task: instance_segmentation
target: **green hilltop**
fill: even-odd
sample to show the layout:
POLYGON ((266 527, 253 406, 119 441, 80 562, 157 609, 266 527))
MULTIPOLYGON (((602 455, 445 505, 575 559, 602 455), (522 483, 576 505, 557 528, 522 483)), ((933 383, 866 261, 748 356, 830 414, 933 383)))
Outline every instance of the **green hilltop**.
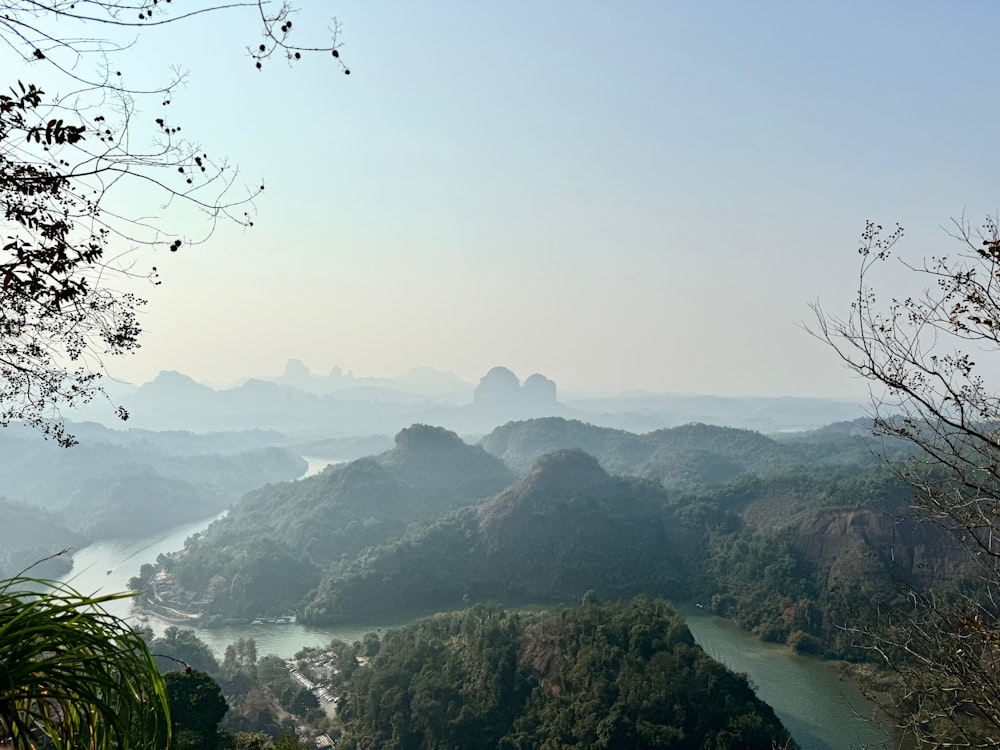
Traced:
MULTIPOLYGON (((743 624, 768 640, 788 642, 802 651, 857 658, 840 627, 861 597, 896 596, 898 582, 951 582, 970 575, 969 562, 938 528, 905 520, 911 492, 876 459, 880 449, 904 457, 903 447, 873 439, 865 422, 836 424, 822 430, 774 438, 746 430, 695 424, 638 435, 554 417, 511 423, 493 431, 474 447, 445 429, 417 424, 399 433, 390 451, 329 468, 311 478, 265 486, 246 495, 227 515, 161 562, 168 577, 154 596, 207 622, 297 614, 312 623, 346 622, 457 607, 470 601, 575 602, 589 589, 606 599, 645 594, 696 601, 743 624), (931 549, 937 565, 924 564, 931 549)), ((150 596, 154 569, 149 566, 133 584, 150 596)))

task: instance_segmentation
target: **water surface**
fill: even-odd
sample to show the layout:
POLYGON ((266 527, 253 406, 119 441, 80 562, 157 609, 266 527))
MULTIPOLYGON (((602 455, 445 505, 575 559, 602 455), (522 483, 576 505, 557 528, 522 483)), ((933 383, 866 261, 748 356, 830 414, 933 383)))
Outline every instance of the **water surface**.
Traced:
POLYGON ((841 676, 837 664, 816 658, 796 654, 784 645, 764 643, 732 622, 709 614, 695 607, 679 607, 695 639, 709 655, 735 671, 749 676, 760 698, 770 705, 803 750, 845 750, 849 748, 878 748, 890 746, 891 737, 883 724, 876 720, 874 708, 863 696, 853 682, 841 676))
MULTIPOLYGON (((770 704, 803 750, 839 750, 884 747, 890 738, 885 728, 873 720, 873 710, 850 680, 842 679, 835 664, 796 654, 784 646, 763 643, 731 622, 707 614, 704 609, 680 607, 696 640, 710 655, 735 671, 747 674, 763 700, 770 704)), ((74 567, 63 579, 87 594, 126 592, 129 578, 137 574, 143 563, 155 563, 157 556, 181 549, 187 536, 202 530, 224 513, 140 538, 105 540, 73 552, 74 567)), ((273 653, 287 658, 305 646, 324 646, 334 638, 351 642, 359 640, 366 634, 402 624, 416 615, 393 620, 338 627, 316 627, 299 624, 244 625, 210 629, 194 627, 196 633, 220 659, 227 645, 243 638, 254 638, 261 654, 273 653)), ((107 608, 114 614, 138 624, 129 599, 111 603, 107 608)), ((310 459, 308 475, 322 470, 330 461, 310 459)), ((151 616, 148 623, 158 635, 170 625, 151 616)))

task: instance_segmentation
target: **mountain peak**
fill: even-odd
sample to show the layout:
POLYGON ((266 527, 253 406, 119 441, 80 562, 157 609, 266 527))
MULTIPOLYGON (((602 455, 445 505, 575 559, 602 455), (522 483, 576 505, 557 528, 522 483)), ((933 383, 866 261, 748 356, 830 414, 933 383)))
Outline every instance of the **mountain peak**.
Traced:
POLYGON ((397 450, 415 450, 438 449, 457 446, 468 447, 466 443, 455 433, 445 428, 418 423, 402 430, 395 436, 395 445, 397 450))
POLYGON ((559 477, 572 477, 575 482, 581 480, 586 481, 605 480, 610 477, 601 466, 595 457, 578 448, 571 448, 556 451, 542 456, 535 464, 528 477, 550 476, 559 477))

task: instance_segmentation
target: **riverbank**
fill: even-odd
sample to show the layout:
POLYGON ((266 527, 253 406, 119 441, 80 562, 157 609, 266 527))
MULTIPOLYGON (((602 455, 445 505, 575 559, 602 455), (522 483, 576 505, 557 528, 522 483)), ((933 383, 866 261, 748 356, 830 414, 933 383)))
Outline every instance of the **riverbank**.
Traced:
POLYGON ((763 642, 734 623, 689 605, 682 605, 677 608, 683 615, 695 639, 709 655, 735 671, 747 674, 753 682, 759 697, 770 705, 803 750, 843 750, 847 748, 876 748, 892 746, 892 736, 873 704, 869 703, 855 683, 844 674, 839 663, 797 653, 784 645, 763 642))
MULTIPOLYGON (((872 723, 873 710, 850 680, 844 678, 833 663, 801 655, 784 646, 764 643, 732 623, 690 605, 677 607, 684 614, 692 633, 707 653, 736 671, 746 673, 755 684, 761 698, 771 705, 804 750, 843 750, 847 748, 880 747, 890 740, 889 733, 872 723)), ((109 604, 113 614, 138 624, 148 624, 159 635, 170 625, 192 627, 199 638, 221 659, 228 644, 253 637, 261 654, 273 653, 287 659, 305 647, 325 648, 333 638, 351 643, 363 640, 365 634, 401 625, 426 611, 392 620, 321 628, 296 623, 282 624, 228 624, 214 629, 183 622, 169 622, 150 613, 148 623, 140 623, 133 612, 131 598, 109 604)), ((62 579, 89 593, 109 593, 126 591, 129 577, 135 575, 143 563, 155 564, 158 556, 182 549, 185 538, 206 528, 218 515, 140 539, 110 540, 76 551, 73 570, 62 579)))

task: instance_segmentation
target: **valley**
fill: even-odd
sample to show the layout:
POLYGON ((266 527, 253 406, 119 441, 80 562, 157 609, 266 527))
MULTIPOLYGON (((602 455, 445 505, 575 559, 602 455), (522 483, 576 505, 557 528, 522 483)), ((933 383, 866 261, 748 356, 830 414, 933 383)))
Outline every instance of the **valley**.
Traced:
MULTIPOLYGON (((354 642, 438 610, 460 610, 478 603, 532 601, 551 609, 587 596, 613 600, 645 592, 681 601, 710 653, 726 652, 732 633, 722 638, 705 617, 711 608, 753 632, 740 637, 788 644, 767 657, 795 664, 796 653, 858 658, 835 634, 851 601, 830 584, 846 577, 870 587, 883 575, 930 575, 912 551, 934 542, 925 529, 906 530, 893 520, 905 510, 905 493, 879 470, 861 423, 836 425, 810 433, 770 438, 748 431, 696 424, 640 435, 554 418, 506 424, 472 446, 442 428, 415 425, 401 432, 389 452, 328 466, 296 481, 256 490, 209 524, 180 531, 164 544, 150 546, 133 586, 141 590, 156 575, 197 582, 184 599, 201 603, 168 622, 190 627, 218 653, 237 640, 253 637, 263 651, 288 656, 304 646, 323 647, 333 638, 354 642), (231 584, 232 577, 243 578, 242 598, 236 599, 231 584), (294 624, 265 623, 295 614, 294 624)), ((833 748, 829 734, 800 725, 795 735, 802 747, 833 748)), ((961 558, 936 541, 949 563, 936 574, 941 580, 962 570, 961 558)), ((139 600, 149 623, 169 624, 139 600)), ((780 705, 799 690, 774 705, 794 725, 796 712, 780 705)), ((835 671, 816 684, 841 682, 835 671)))

